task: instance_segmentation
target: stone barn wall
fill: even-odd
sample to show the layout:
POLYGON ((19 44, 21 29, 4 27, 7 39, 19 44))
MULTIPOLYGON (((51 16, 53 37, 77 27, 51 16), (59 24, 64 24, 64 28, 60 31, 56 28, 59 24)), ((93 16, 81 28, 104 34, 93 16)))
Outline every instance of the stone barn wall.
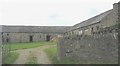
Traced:
POLYGON ((65 31, 71 27, 72 26, 15 26, 1 25, 3 32, 2 30, 2 34, 3 38, 2 39, 4 43, 10 43, 25 42, 36 42, 43 41, 47 41, 47 37, 49 34, 49 41, 53 38, 58 36, 59 35, 63 35, 64 31, 65 31))
POLYGON ((113 9, 111 10, 112 12, 107 15, 102 21, 101 19, 102 24, 100 25, 107 27, 112 26, 110 25, 115 25, 118 21, 118 3, 114 3, 116 4, 113 4, 113 9))
MULTIPOLYGON (((32 42, 46 41, 46 35, 49 35, 47 34, 39 33, 3 33, 3 41, 6 43, 10 42, 11 43, 25 42, 30 42, 30 36, 32 36, 33 41, 32 42)), ((55 35, 53 34, 49 34, 51 36, 51 38, 55 35)))
POLYGON ((46 41, 47 38, 45 37, 48 35, 50 35, 50 40, 52 40, 52 38, 57 37, 59 36, 57 35, 63 35, 61 34, 55 33, 57 34, 53 33, 4 33, 3 31, 3 38, 2 39, 4 43, 17 43, 21 42, 19 43, 24 42, 30 42, 30 36, 32 36, 32 42, 35 42, 46 41))
POLYGON ((60 40, 58 43, 58 57, 59 59, 68 58, 80 60, 84 60, 89 62, 94 60, 99 61, 107 61, 109 62, 114 61, 118 62, 118 46, 117 33, 112 30, 112 32, 111 32, 107 30, 108 31, 103 32, 105 33, 97 34, 97 33, 93 35, 77 35, 67 36, 61 39, 60 40))

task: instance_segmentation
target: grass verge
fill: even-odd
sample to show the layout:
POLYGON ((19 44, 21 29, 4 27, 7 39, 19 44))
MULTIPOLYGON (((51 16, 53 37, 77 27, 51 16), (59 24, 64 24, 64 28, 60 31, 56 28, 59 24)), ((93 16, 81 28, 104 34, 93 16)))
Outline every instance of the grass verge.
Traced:
POLYGON ((4 64, 13 64, 13 61, 14 63, 17 58, 18 58, 19 54, 15 52, 11 52, 10 55, 10 57, 6 58, 4 62, 4 64))
POLYGON ((56 43, 57 42, 34 42, 30 43, 17 43, 11 44, 11 50, 14 51, 12 50, 24 49, 33 48, 45 45, 49 45, 47 44, 52 45, 56 43))
POLYGON ((57 47, 53 46, 55 47, 52 47, 45 49, 45 51, 52 62, 54 64, 75 64, 76 61, 74 61, 70 59, 63 59, 59 61, 57 59, 57 47))

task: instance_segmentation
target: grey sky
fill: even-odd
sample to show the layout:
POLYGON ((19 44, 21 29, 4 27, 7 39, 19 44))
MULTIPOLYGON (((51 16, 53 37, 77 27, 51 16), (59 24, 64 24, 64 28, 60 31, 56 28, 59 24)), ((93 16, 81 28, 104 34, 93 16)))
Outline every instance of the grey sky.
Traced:
POLYGON ((59 26, 71 26, 75 24, 85 20, 101 13, 106 11, 110 9, 112 9, 114 3, 116 3, 120 0, 0 0, 0 25, 31 25, 48 26, 54 26, 52 25, 59 26))

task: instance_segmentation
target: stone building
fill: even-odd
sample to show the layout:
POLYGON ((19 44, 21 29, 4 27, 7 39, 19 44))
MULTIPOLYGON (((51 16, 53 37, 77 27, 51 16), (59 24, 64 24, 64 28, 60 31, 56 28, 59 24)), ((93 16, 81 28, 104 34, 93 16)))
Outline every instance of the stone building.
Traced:
POLYGON ((64 33, 64 37, 60 39, 57 45, 58 45, 58 59, 69 58, 74 59, 79 61, 80 60, 81 60, 87 63, 94 63, 96 62, 91 62, 95 60, 97 62, 114 63, 118 63, 118 24, 120 16, 119 17, 120 13, 120 2, 118 3, 113 4, 113 9, 107 11, 91 18, 75 25, 73 26, 68 30, 64 33))
POLYGON ((7 43, 24 42, 34 42, 45 41, 49 41, 53 39, 56 39, 56 37, 61 37, 60 39, 59 40, 57 45, 58 49, 58 59, 69 58, 71 58, 77 60, 81 60, 85 61, 89 63, 93 63, 88 61, 100 61, 98 62, 104 61, 102 62, 117 63, 118 61, 118 33, 116 32, 120 31, 118 29, 118 22, 120 22, 120 2, 118 3, 113 4, 113 9, 107 11, 91 18, 89 19, 72 26, 17 26, 13 25, 13 26, 4 25, 0 25, 0 34, 2 38, 2 42, 6 44, 7 43), (63 36, 62 38, 61 36, 63 36))
POLYGON ((114 4, 113 5, 113 9, 112 9, 100 14, 89 19, 75 25, 69 30, 65 33, 70 35, 75 34, 80 34, 78 35, 85 33, 83 34, 89 35, 93 34, 93 33, 105 28, 110 27, 115 27, 116 23, 117 25, 118 19, 118 4, 116 3, 114 4))
POLYGON ((50 41, 52 38, 57 36, 58 37, 63 35, 64 31, 67 31, 65 30, 69 29, 70 26, 16 26, 12 25, 14 26, 10 25, 12 26, 5 25, 1 25, 2 29, 2 42, 4 43, 8 43, 23 42, 33 42, 46 41, 50 41))

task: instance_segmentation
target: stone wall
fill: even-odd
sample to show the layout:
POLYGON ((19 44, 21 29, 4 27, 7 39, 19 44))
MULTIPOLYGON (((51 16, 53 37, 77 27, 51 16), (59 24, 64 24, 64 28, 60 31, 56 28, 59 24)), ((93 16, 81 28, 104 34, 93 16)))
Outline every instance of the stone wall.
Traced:
POLYGON ((26 42, 30 42, 30 36, 32 36, 32 42, 46 41, 46 36, 49 35, 50 35, 50 39, 52 39, 52 38, 57 36, 60 35, 62 34, 60 34, 46 33, 4 33, 3 31, 3 38, 2 39, 4 43, 17 43, 26 42))
POLYGON ((41 33, 3 33, 3 42, 7 43, 7 39, 8 41, 8 42, 12 43, 21 42, 30 42, 30 38, 28 37, 33 36, 33 42, 42 41, 46 40, 45 39, 45 35, 41 33))
POLYGON ((58 59, 68 58, 80 60, 84 60, 89 62, 90 61, 96 60, 97 62, 97 60, 100 61, 108 61, 108 62, 112 60, 118 62, 118 33, 117 33, 115 28, 112 27, 111 29, 110 26, 108 30, 108 28, 106 28, 103 30, 92 35, 76 35, 66 36, 60 39, 58 43, 58 59))
MULTIPOLYGON (((118 6, 118 39, 119 41, 118 40, 119 45, 118 45, 120 49, 120 1, 118 4, 119 8, 118 6)), ((120 55, 120 50, 119 53, 120 55)), ((120 57, 119 58, 120 60, 120 57)), ((120 64, 120 61, 119 62, 120 64)))

